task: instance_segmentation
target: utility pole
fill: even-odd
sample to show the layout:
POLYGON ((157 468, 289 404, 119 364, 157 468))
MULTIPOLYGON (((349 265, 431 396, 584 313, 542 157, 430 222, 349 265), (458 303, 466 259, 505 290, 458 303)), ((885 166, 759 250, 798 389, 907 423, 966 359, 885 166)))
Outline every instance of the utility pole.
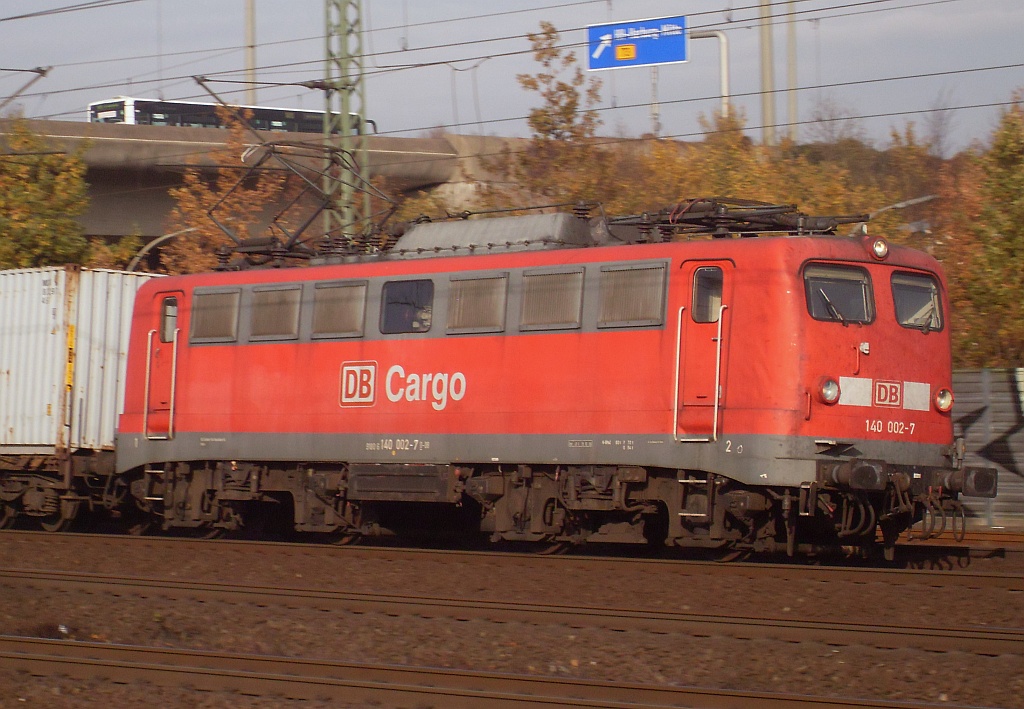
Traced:
POLYGON ((658 66, 651 66, 651 82, 652 100, 650 109, 652 125, 652 132, 655 139, 659 136, 661 128, 660 115, 660 109, 657 92, 658 84, 658 66))
POLYGON ((789 125, 789 139, 795 144, 797 138, 798 111, 797 106, 797 60, 795 8, 795 0, 789 0, 787 7, 788 16, 787 25, 787 51, 788 55, 787 72, 788 111, 787 118, 789 125))
POLYGON ((325 238, 350 240, 365 228, 363 221, 371 215, 370 193, 365 189, 368 165, 364 125, 366 113, 364 93, 362 32, 362 0, 325 0, 326 19, 325 110, 323 133, 325 148, 339 148, 340 152, 330 151, 324 165, 323 191, 328 202, 324 220, 325 238), (356 192, 363 192, 363 197, 358 200, 356 192))
POLYGON ((762 107, 762 125, 763 144, 767 146, 775 144, 775 127, 774 64, 771 17, 771 0, 760 0, 761 85, 762 107))
POLYGON ((246 104, 255 106, 257 102, 256 85, 256 33, 255 0, 246 0, 245 14, 246 30, 246 49, 245 53, 246 63, 246 79, 248 86, 246 90, 246 104))
POLYGON ((712 31, 694 31, 689 34, 690 39, 717 39, 719 44, 720 72, 721 116, 726 119, 729 115, 730 90, 729 77, 729 53, 727 36, 723 31, 714 30, 712 31))

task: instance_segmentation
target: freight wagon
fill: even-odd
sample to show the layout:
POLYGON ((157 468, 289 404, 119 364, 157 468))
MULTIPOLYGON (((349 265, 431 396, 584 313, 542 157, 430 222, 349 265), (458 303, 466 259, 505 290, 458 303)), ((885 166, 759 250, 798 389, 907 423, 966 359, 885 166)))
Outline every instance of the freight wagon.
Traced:
POLYGON ((82 506, 98 505, 114 510, 124 501, 125 487, 114 474, 115 425, 123 403, 128 339, 136 293, 150 275, 68 266, 0 271, 0 528, 13 522, 16 514, 37 519, 44 529, 60 529, 77 515, 82 506))

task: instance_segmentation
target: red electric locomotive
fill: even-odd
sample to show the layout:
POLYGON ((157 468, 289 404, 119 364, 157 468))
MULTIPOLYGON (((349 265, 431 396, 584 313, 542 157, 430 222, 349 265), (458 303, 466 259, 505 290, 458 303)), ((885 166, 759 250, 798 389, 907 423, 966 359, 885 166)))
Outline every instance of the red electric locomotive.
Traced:
POLYGON ((732 551, 874 546, 879 529, 887 552, 913 523, 963 515, 957 497, 995 495, 995 471, 963 466, 963 445, 953 434, 948 304, 939 264, 928 255, 875 238, 830 236, 845 219, 807 217, 785 207, 702 199, 656 215, 592 220, 565 213, 416 224, 384 255, 334 257, 312 267, 227 271, 152 280, 138 294, 129 351, 125 405, 117 441, 117 472, 128 477, 137 506, 169 527, 230 531, 274 516, 300 531, 334 533, 345 539, 394 531, 449 529, 455 523, 493 539, 569 544, 591 541, 670 544, 732 551))

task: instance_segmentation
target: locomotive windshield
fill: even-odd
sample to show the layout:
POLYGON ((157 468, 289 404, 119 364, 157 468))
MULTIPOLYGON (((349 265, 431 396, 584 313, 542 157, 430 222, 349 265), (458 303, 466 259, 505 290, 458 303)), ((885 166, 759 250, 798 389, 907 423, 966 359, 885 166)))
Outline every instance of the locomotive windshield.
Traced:
POLYGON ((866 271, 860 268, 830 265, 808 265, 804 273, 805 289, 808 309, 812 317, 818 320, 839 322, 843 324, 872 322, 874 318, 874 305, 870 279, 866 271))
POLYGON ((892 288, 897 320, 902 327, 920 329, 924 332, 941 330, 943 326, 938 284, 935 278, 928 275, 905 273, 894 273, 892 277, 892 288))

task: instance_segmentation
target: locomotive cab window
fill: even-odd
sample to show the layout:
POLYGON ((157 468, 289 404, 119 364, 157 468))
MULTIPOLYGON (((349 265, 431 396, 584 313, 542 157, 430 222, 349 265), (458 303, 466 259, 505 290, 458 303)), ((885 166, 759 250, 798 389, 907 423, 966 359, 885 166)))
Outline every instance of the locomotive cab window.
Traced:
POLYGON ((665 265, 624 266, 608 266, 602 267, 601 273, 598 327, 636 327, 662 324, 663 316, 665 273, 665 265))
POLYGON ((716 266, 700 267, 694 272, 693 287, 692 314, 694 322, 703 323, 710 323, 719 322, 723 297, 723 270, 716 266))
POLYGON ((178 312, 178 299, 172 296, 163 298, 161 302, 160 329, 160 341, 164 343, 171 343, 174 339, 177 328, 178 312))
POLYGON ((229 291, 197 292, 193 295, 191 340, 197 342, 234 342, 237 338, 237 329, 240 293, 238 289, 229 291))
POLYGON ((845 325, 851 323, 871 323, 874 319, 873 295, 869 276, 864 269, 846 266, 816 264, 807 266, 804 271, 805 292, 808 310, 815 320, 840 322, 845 325))
POLYGON ((465 278, 453 278, 450 285, 447 328, 451 333, 500 332, 504 330, 508 278, 505 274, 496 276, 465 278))
POLYGON ((525 273, 523 277, 523 291, 520 330, 557 329, 574 329, 580 326, 584 274, 582 270, 568 272, 542 273, 525 273))
POLYGON ((897 321, 903 327, 919 329, 925 332, 941 330, 943 326, 939 288, 937 280, 929 275, 896 272, 892 276, 892 289, 897 321))
POLYGON ((252 303, 250 327, 250 337, 255 340, 278 339, 295 339, 298 335, 299 312, 301 289, 297 287, 287 288, 256 288, 252 295, 252 303))
POLYGON ((367 286, 365 282, 349 282, 345 283, 318 283, 314 292, 312 335, 316 338, 339 337, 358 337, 363 335, 367 286))
POLYGON ((382 334, 420 333, 429 331, 431 326, 433 304, 434 286, 432 280, 394 281, 385 283, 383 288, 380 330, 382 334))

